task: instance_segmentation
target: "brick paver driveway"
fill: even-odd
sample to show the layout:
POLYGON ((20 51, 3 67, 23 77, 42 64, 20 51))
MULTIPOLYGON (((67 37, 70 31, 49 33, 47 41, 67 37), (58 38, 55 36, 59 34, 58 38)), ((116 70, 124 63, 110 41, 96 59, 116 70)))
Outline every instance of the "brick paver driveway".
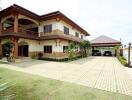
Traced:
POLYGON ((116 58, 112 57, 88 57, 90 58, 86 58, 70 62, 66 63, 59 62, 41 61, 35 60, 35 61, 19 63, 11 64, 14 66, 9 65, 5 67, 10 68, 16 70, 25 72, 39 75, 54 79, 70 82, 71 82, 83 85, 90 87, 96 88, 113 92, 116 92, 132 96, 132 78, 130 78, 127 72, 124 67, 120 64, 116 58))

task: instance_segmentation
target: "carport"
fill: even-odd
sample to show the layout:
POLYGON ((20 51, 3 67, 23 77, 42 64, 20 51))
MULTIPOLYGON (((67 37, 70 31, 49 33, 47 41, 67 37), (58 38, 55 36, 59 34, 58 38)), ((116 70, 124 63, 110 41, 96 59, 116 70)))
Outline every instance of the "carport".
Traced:
POLYGON ((115 56, 116 54, 116 52, 114 48, 117 46, 121 46, 121 42, 119 41, 103 35, 101 36, 100 36, 96 38, 91 41, 92 51, 92 52, 96 50, 100 51, 101 52, 101 56, 102 54, 103 56, 106 51, 110 51, 112 54, 112 56, 115 56))

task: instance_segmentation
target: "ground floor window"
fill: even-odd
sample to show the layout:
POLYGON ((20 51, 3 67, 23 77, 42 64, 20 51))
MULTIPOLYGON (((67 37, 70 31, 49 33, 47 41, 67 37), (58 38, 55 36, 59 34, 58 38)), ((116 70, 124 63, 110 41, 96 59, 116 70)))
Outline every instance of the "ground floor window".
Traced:
POLYGON ((66 53, 68 49, 68 46, 63 46, 63 53, 66 53))
POLYGON ((52 46, 50 45, 45 45, 44 48, 44 53, 52 53, 52 46))

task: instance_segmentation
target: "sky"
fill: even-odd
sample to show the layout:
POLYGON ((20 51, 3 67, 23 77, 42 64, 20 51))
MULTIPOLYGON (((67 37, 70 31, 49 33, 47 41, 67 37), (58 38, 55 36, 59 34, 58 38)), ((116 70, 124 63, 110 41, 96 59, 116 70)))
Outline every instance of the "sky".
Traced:
POLYGON ((91 36, 90 36, 86 39, 91 40, 101 35, 105 35, 111 37, 115 39, 120 40, 124 43, 122 44, 128 44, 130 41, 132 44, 132 0, 0 0, 0 7, 4 8, 3 9, 10 6, 10 5, 17 4, 37 14, 42 15, 51 12, 58 11, 58 10, 65 14, 67 16, 72 20, 75 22, 88 32, 89 32, 91 36))

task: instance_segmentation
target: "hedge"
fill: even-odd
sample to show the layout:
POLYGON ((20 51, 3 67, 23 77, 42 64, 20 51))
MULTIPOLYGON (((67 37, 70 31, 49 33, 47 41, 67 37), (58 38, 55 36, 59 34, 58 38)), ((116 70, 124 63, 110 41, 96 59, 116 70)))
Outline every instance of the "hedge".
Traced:
POLYGON ((76 56, 78 57, 68 58, 57 59, 55 58, 42 58, 38 59, 40 60, 53 61, 61 62, 70 61, 76 60, 83 57, 79 56, 76 56))

